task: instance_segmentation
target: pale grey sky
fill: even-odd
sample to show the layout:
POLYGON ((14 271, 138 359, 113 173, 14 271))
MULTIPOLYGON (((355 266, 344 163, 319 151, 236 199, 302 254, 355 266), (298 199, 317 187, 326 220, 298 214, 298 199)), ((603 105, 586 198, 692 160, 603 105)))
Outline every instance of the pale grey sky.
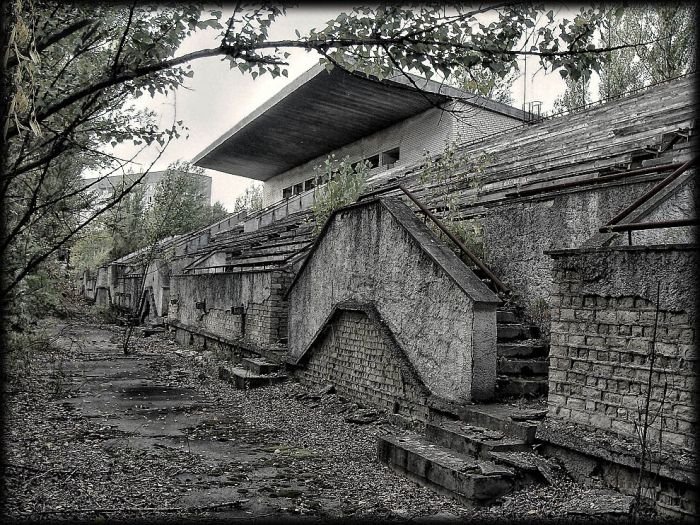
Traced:
MULTIPOLYGON (((191 63, 194 75, 172 96, 141 97, 136 103, 158 112, 162 125, 169 126, 176 114, 176 120, 182 120, 189 129, 189 136, 173 141, 151 170, 163 170, 176 160, 190 160, 262 103, 284 87, 289 82, 317 63, 318 55, 300 50, 291 50, 289 76, 272 79, 268 74, 256 79, 229 68, 228 63, 218 58, 199 59, 191 63)), ((564 84, 558 72, 545 75, 539 68, 535 58, 529 58, 527 66, 527 79, 523 76, 517 80, 512 90, 515 107, 522 107, 524 86, 527 81, 527 101, 539 100, 543 102, 543 111, 550 110, 556 97, 564 91, 564 84)), ((295 28, 303 34, 309 29, 323 27, 326 21, 336 17, 343 9, 342 5, 289 8, 286 16, 279 19, 273 26, 270 33, 272 39, 295 38, 295 28)), ((237 196, 243 193, 252 180, 207 169, 206 174, 212 177, 212 201, 220 201, 231 211, 237 196)), ((178 54, 216 45, 216 31, 203 31, 185 41, 178 54)), ((145 169, 158 156, 156 148, 152 147, 139 154, 131 168, 135 173, 145 169)), ((113 148, 108 146, 104 150, 121 158, 131 158, 138 150, 126 143, 113 148)), ((521 63, 521 74, 524 69, 521 63)))

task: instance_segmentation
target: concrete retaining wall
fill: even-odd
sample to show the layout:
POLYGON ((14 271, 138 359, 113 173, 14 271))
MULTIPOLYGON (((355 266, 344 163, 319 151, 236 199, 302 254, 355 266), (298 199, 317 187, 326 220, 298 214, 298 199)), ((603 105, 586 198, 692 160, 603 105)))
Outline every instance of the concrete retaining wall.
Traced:
POLYGON ((285 285, 289 283, 290 277, 285 271, 268 271, 188 275, 189 274, 171 276, 170 298, 174 303, 169 306, 168 319, 178 321, 193 330, 204 330, 229 340, 241 340, 261 345, 274 345, 287 337, 287 303, 282 296, 285 285))
POLYGON ((314 341, 330 313, 338 303, 351 302, 374 305, 401 349, 418 372, 421 380, 433 394, 449 400, 463 402, 492 396, 494 391, 496 356, 495 310, 497 298, 453 253, 437 240, 407 206, 395 199, 383 199, 341 209, 330 218, 290 290, 289 337, 289 353, 292 360, 299 359, 314 341))

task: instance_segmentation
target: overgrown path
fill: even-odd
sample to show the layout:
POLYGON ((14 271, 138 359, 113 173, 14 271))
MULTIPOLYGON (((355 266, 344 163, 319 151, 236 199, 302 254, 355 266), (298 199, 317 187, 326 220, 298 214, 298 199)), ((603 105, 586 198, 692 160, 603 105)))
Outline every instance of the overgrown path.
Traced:
POLYGON ((8 383, 7 462, 6 490, 9 515, 34 519, 94 518, 101 515, 113 519, 147 518, 160 520, 172 517, 270 518, 359 516, 397 519, 448 512, 456 516, 469 511, 408 481, 375 462, 375 435, 383 430, 382 423, 364 426, 345 423, 342 413, 353 406, 333 395, 314 400, 297 399, 302 391, 294 382, 244 392, 216 379, 204 362, 164 337, 135 338, 136 352, 126 357, 121 352, 119 327, 97 324, 89 321, 48 324, 49 333, 57 334, 53 344, 32 358, 27 379, 22 384, 8 383))
POLYGON ((565 517, 573 498, 590 501, 589 490, 569 482, 523 490, 508 496, 491 508, 467 509, 396 474, 376 461, 376 435, 393 430, 383 419, 364 426, 346 422, 344 416, 358 406, 333 394, 312 397, 294 382, 246 391, 238 390, 216 377, 216 366, 196 352, 183 349, 164 336, 134 337, 135 352, 125 357, 121 349, 122 328, 104 324, 87 312, 70 321, 45 321, 48 340, 28 354, 24 377, 14 375, 4 386, 7 404, 4 441, 7 467, 3 477, 4 517, 32 520, 102 519, 155 522, 186 519, 271 520, 333 518, 401 521, 440 517, 451 519, 565 517))

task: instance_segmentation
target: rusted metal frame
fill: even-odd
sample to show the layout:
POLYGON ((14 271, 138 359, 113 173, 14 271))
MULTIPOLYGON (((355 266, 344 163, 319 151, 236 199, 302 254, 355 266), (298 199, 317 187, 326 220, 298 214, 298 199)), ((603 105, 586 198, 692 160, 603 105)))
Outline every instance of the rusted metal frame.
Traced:
POLYGON ((611 219, 605 226, 611 226, 616 224, 625 217, 645 203, 665 187, 682 174, 690 167, 696 163, 697 156, 681 165, 678 169, 659 182, 653 187, 611 219))
POLYGON ((600 184, 625 178, 631 176, 667 171, 681 167, 683 163, 674 163, 670 164, 637 169, 593 178, 566 182, 544 187, 527 189, 520 191, 510 192, 506 193, 506 197, 515 197, 526 196, 579 186, 583 185, 600 184))
POLYGON ((432 212, 409 191, 403 185, 399 184, 399 188, 405 193, 407 197, 417 205, 421 211, 433 221, 443 233, 445 233, 451 241, 455 243, 464 254, 468 256, 471 261, 479 267, 490 280, 503 292, 509 293, 510 291, 500 279, 477 257, 441 222, 432 212))
POLYGON ((604 226, 599 228, 599 232, 604 233, 642 230, 690 226, 696 226, 700 225, 700 219, 695 218, 693 219, 682 219, 651 222, 639 223, 632 223, 604 226))

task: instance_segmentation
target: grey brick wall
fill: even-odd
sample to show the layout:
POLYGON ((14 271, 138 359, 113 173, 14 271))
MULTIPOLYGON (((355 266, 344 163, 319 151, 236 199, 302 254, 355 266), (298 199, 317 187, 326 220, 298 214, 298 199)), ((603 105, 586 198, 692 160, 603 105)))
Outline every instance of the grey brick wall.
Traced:
POLYGON ((380 331, 363 311, 344 311, 339 313, 332 322, 330 327, 310 351, 311 355, 305 366, 295 373, 302 383, 313 386, 332 383, 339 395, 392 412, 396 411, 424 417, 418 405, 425 407, 426 400, 420 388, 408 375, 403 373, 397 358, 392 352, 380 331))
POLYGON ((232 313, 231 308, 242 306, 246 309, 244 341, 250 342, 264 346, 277 344, 279 340, 287 336, 287 301, 282 297, 290 278, 284 271, 269 271, 265 272, 229 273, 190 275, 176 275, 171 277, 170 298, 178 301, 170 306, 168 316, 169 320, 176 320, 195 330, 199 328, 228 339, 239 339, 242 335, 242 316, 238 313, 232 313), (196 309, 196 302, 205 302, 205 309, 196 309))
POLYGON ((596 252, 574 251, 554 257, 549 386, 549 416, 635 437, 643 416, 650 373, 651 377, 649 439, 692 452, 695 448, 697 427, 694 403, 697 393, 697 369, 698 353, 694 302, 695 294, 694 274, 697 253, 687 247, 640 250, 618 248, 596 252), (661 281, 657 327, 655 328, 657 295, 656 284, 661 281), (655 336, 656 359, 650 372, 652 345, 655 336))

